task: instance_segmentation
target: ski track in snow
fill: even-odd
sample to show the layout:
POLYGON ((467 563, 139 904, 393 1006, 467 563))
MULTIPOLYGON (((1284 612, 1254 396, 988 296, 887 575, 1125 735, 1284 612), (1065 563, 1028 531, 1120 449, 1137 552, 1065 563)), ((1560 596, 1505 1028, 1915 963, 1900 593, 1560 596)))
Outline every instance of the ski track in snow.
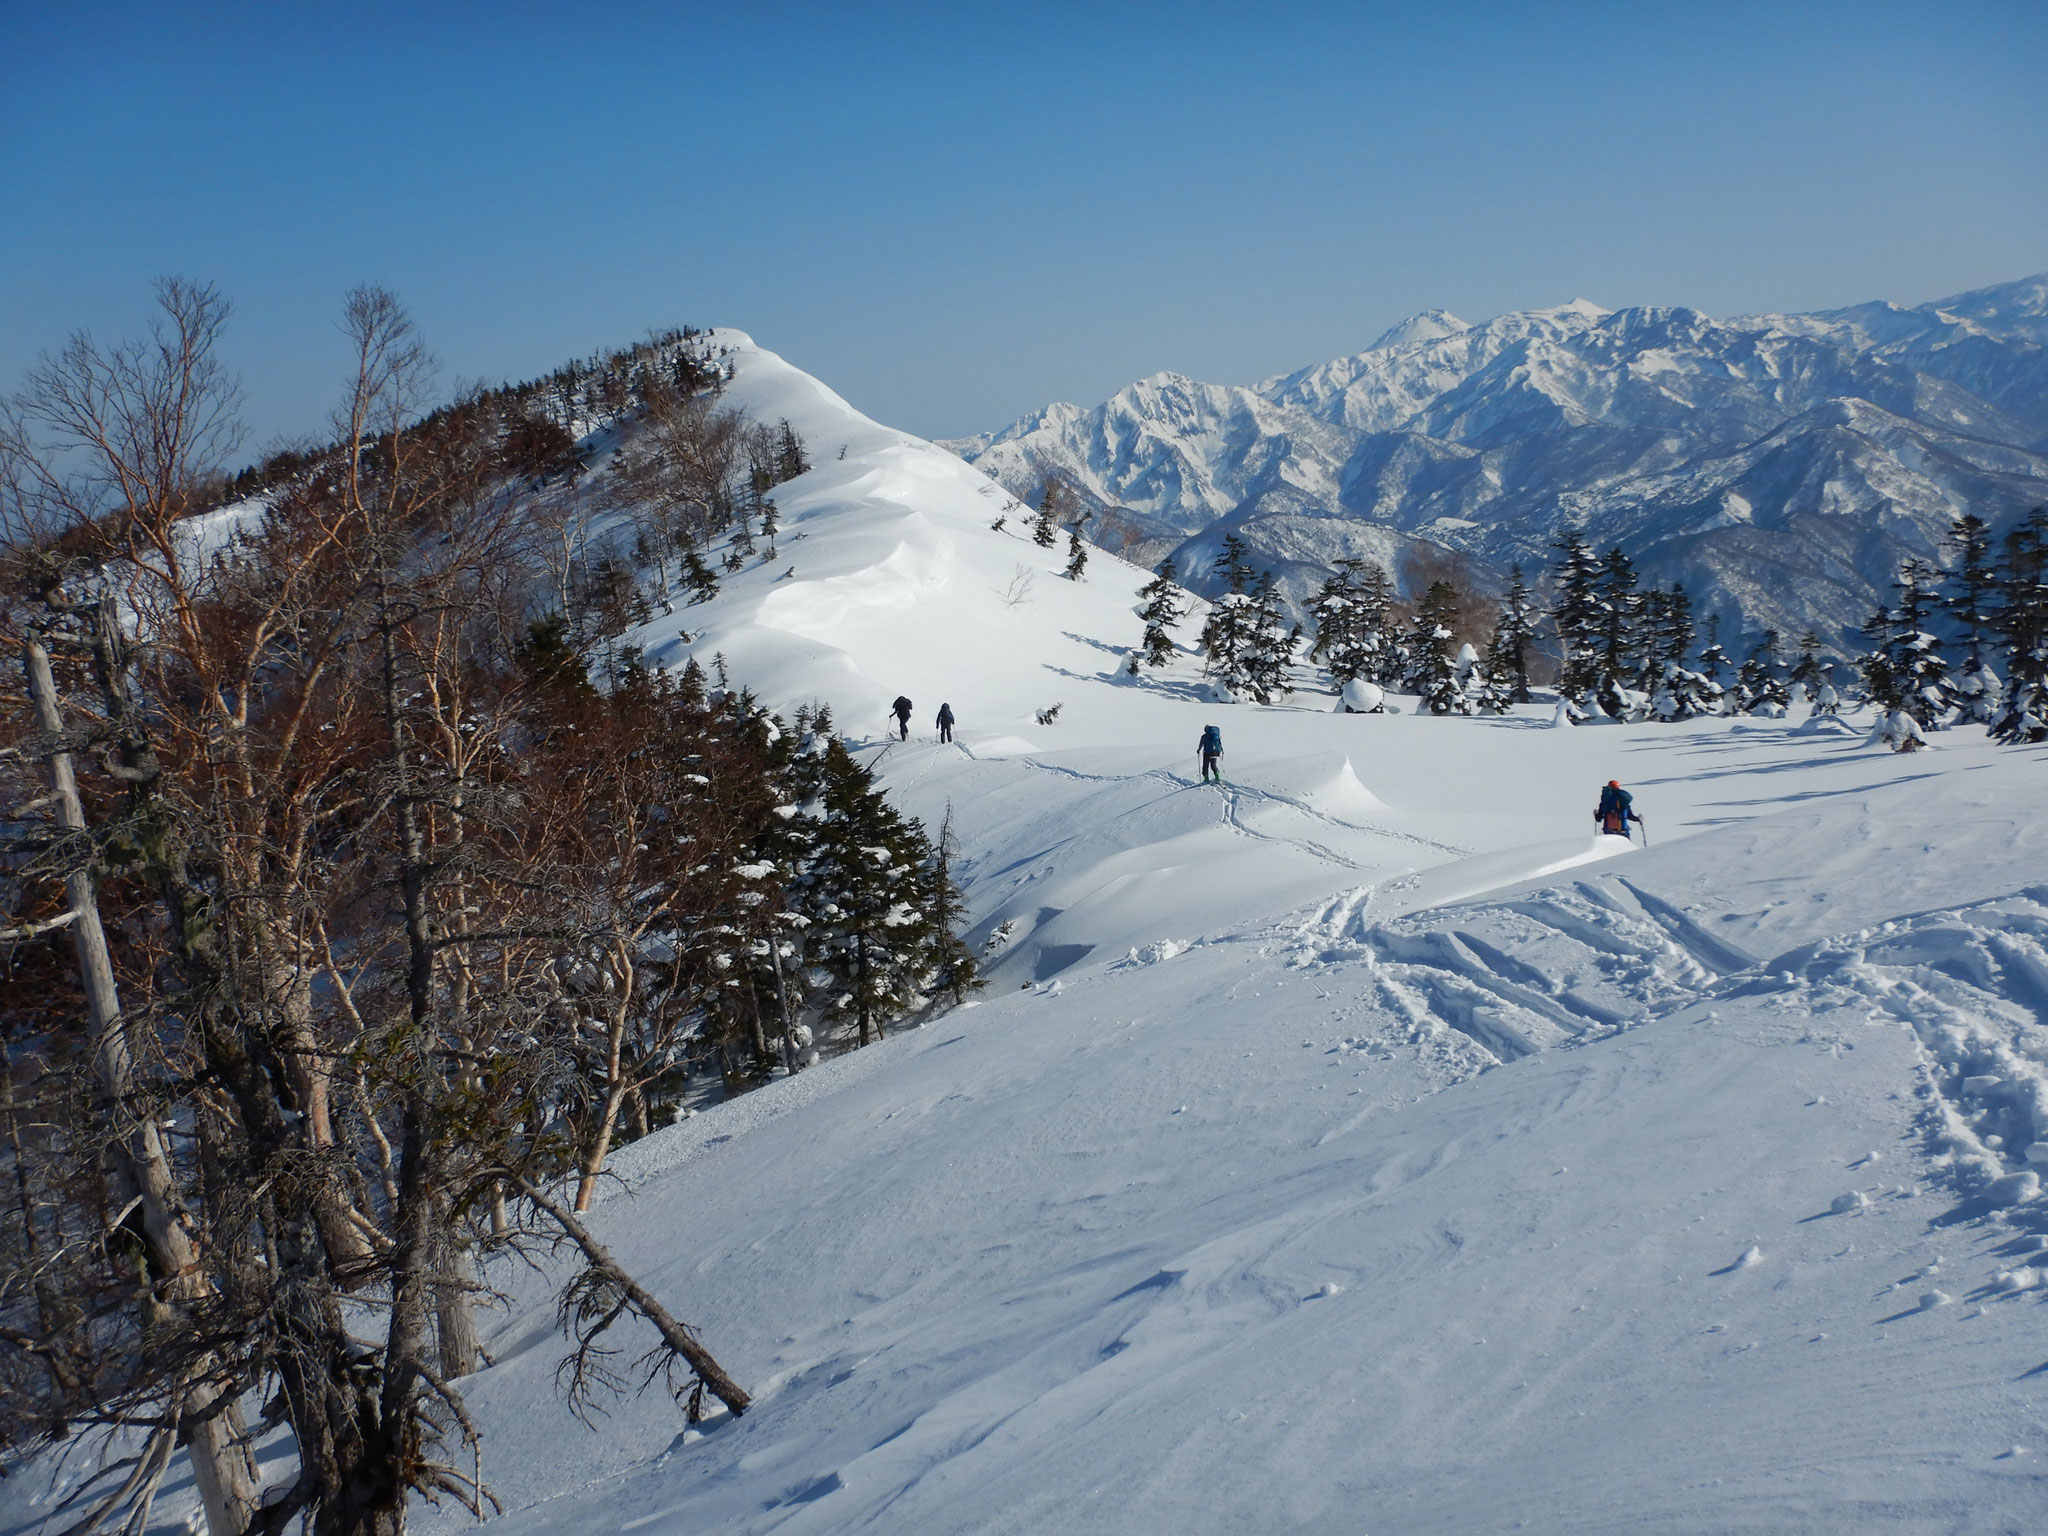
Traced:
POLYGON ((1369 886, 1332 899, 1280 936, 1285 963, 1314 976, 1367 967, 1419 1031, 1451 1030, 1494 1067, 1549 1049, 1574 1046, 1720 1000, 1767 996, 1780 1011, 1802 1018, 1862 1006, 1868 1022, 1910 1030, 1921 1048, 1925 1130, 1938 1167, 1948 1168, 1976 1211, 2023 1204, 2034 1198, 2027 1179, 2048 1177, 2048 936, 2048 885, 1959 909, 1936 911, 1813 942, 1771 959, 1755 962, 1621 877, 1597 875, 1515 896, 1469 902, 1372 924, 1369 886))

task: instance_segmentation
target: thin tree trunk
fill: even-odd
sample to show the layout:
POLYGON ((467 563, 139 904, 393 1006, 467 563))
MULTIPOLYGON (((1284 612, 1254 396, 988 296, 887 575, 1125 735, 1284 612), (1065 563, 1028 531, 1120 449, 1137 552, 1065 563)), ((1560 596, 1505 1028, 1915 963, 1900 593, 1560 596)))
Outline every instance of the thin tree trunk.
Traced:
POLYGON ((769 938, 772 966, 775 979, 778 1010, 781 1029, 781 1048, 786 1072, 793 1076, 797 1070, 796 1057, 793 1038, 793 1028, 780 952, 780 935, 771 927, 769 938))
MULTIPOLYGON (((206 1289, 158 1126, 150 1114, 136 1112, 133 1062, 90 868, 81 863, 66 876, 67 899, 75 916, 71 926, 87 1003, 95 1069, 112 1115, 128 1123, 119 1139, 122 1170, 139 1204, 142 1233, 155 1271, 165 1278, 164 1295, 173 1302, 196 1300, 206 1289)), ((207 1361, 197 1363, 178 1409, 196 1483, 213 1536, 242 1536, 256 1510, 259 1488, 237 1405, 219 1406, 220 1388, 205 1379, 207 1361)), ((32 638, 25 646, 25 668, 41 732, 52 742, 62 739, 63 726, 47 651, 32 638)), ((87 829, 69 753, 53 750, 46 759, 62 828, 83 835, 87 829)))

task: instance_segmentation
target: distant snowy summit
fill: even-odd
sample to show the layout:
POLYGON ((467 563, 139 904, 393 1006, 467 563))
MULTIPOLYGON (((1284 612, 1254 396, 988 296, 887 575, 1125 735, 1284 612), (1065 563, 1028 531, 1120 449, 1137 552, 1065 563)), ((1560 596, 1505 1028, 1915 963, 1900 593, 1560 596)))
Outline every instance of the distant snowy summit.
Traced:
POLYGON ((1388 330, 1363 351, 1247 386, 1209 384, 1167 372, 1136 382, 1094 408, 1054 403, 1002 430, 945 444, 1031 502, 1057 476, 1096 510, 1102 539, 1147 563, 1171 552, 1196 581, 1224 531, 1234 531, 1298 593, 1343 554, 1461 563, 1483 585, 1514 564, 1542 566, 1559 531, 1574 528, 1600 547, 1620 543, 1655 580, 1684 579, 1703 613, 1720 611, 1730 635, 1773 627, 1843 636, 1866 618, 1905 555, 1934 556, 1952 518, 1972 511, 1997 527, 2048 499, 2048 274, 1907 308, 1881 301, 1817 313, 1714 318, 1687 307, 1604 308, 1585 299, 1472 324, 1430 309, 1388 330))

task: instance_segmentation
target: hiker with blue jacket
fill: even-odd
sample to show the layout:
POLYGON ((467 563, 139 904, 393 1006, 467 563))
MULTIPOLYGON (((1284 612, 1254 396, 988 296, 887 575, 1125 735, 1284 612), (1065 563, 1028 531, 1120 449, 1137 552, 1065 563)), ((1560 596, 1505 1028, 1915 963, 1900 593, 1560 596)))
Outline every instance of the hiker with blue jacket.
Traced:
POLYGON ((1642 819, 1632 808, 1632 796, 1615 781, 1611 779, 1603 789, 1594 815, 1602 834, 1630 837, 1629 822, 1641 823, 1642 819))
POLYGON ((1206 725, 1198 742, 1202 782, 1210 782, 1213 774, 1214 781, 1220 784, 1221 778, 1218 762, 1223 754, 1220 730, 1216 725, 1206 725))

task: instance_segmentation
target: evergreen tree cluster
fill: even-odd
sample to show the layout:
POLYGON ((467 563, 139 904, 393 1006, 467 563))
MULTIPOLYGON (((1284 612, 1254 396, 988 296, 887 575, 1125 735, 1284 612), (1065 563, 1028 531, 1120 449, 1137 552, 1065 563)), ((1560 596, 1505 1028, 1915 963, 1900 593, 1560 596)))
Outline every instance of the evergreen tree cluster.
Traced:
POLYGON ((1496 615, 1484 656, 1461 630, 1468 622, 1469 603, 1451 580, 1434 579, 1412 606, 1400 602, 1386 570, 1368 559, 1339 560, 1317 593, 1311 609, 1316 631, 1309 655, 1321 662, 1340 694, 1347 683, 1362 682, 1414 692, 1431 714, 1493 714, 1529 697, 1529 665, 1538 632, 1533 598, 1518 566, 1496 615))
MULTIPOLYGON (((1707 620, 1707 644, 1694 654, 1698 634, 1691 599, 1681 582, 1664 589, 1642 586, 1626 553, 1618 546, 1599 556, 1574 532, 1558 540, 1554 578, 1558 595, 1550 614, 1562 659, 1558 689, 1574 722, 1594 718, 1676 721, 1726 713, 1782 715, 1790 702, 1789 681, 1780 660, 1778 635, 1768 632, 1749 651, 1734 678, 1723 682, 1732 665, 1718 642, 1718 617, 1707 620)), ((1808 671, 1819 678, 1821 665, 1815 657, 1808 671)))
POLYGON ((1891 715, 1907 717, 1922 731, 1980 723, 2002 742, 2029 743, 2048 739, 2048 509, 2035 508, 1997 541, 1974 513, 1955 518, 1945 542, 1946 565, 1914 557, 1902 563, 1890 599, 1873 614, 1863 630, 1871 645, 1858 664, 1871 699, 1891 715))
POLYGON ((1289 674, 1301 636, 1300 626, 1288 624, 1271 572, 1252 572, 1243 542, 1235 533, 1226 535, 1212 568, 1215 577, 1225 585, 1225 593, 1213 602, 1198 644, 1213 682, 1229 697, 1243 697, 1265 706, 1293 691, 1289 674))

